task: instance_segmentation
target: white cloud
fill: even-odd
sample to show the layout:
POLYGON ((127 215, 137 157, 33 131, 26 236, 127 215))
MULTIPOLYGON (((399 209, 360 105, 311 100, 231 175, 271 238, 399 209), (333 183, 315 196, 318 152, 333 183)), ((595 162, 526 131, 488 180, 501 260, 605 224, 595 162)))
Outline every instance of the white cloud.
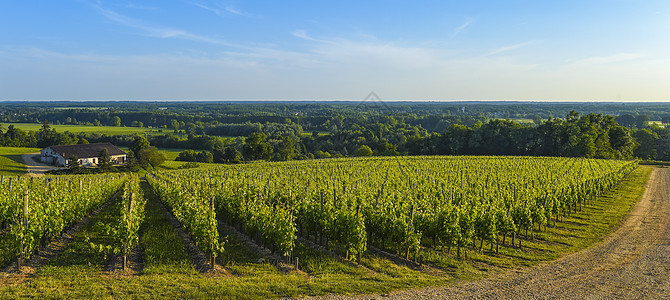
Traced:
POLYGON ((233 6, 227 6, 223 8, 228 12, 237 15, 247 17, 251 16, 251 15, 240 10, 233 6))
POLYGON ((245 48, 242 46, 219 39, 201 35, 194 34, 186 30, 168 27, 149 25, 140 20, 128 17, 109 9, 104 8, 99 5, 93 5, 103 16, 109 20, 119 24, 139 31, 143 35, 158 38, 176 38, 230 47, 245 48))
POLYGON ((296 30, 291 33, 294 36, 298 38, 310 41, 321 43, 331 43, 330 41, 321 39, 317 39, 307 34, 307 31, 305 30, 299 29, 301 30, 296 30))
POLYGON ((529 42, 525 42, 507 46, 502 47, 492 50, 485 55, 487 56, 491 56, 514 50, 516 50, 530 45, 535 43, 532 41, 527 41, 529 42))
POLYGON ((458 34, 473 23, 474 21, 474 19, 472 18, 467 18, 465 22, 456 28, 455 27, 453 35, 457 35, 458 34))
POLYGON ((212 12, 217 15, 220 16, 222 15, 222 11, 219 9, 207 6, 201 3, 195 2, 191 2, 191 4, 198 7, 209 11, 212 12))
POLYGON ((219 16, 223 16, 225 12, 238 16, 249 17, 252 15, 247 13, 246 13, 232 5, 222 6, 218 5, 208 5, 201 2, 189 2, 193 5, 198 7, 209 11, 219 16))
POLYGON ((605 64, 616 63, 620 62, 640 59, 646 57, 647 55, 643 53, 635 52, 637 53, 619 53, 611 55, 605 56, 600 56, 592 57, 580 60, 573 64, 580 65, 605 64))

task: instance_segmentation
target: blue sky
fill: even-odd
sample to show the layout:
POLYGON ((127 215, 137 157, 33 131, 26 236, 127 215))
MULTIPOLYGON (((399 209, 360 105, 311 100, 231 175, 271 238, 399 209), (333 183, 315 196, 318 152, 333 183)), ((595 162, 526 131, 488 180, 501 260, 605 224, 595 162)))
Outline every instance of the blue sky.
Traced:
POLYGON ((1 100, 361 100, 371 91, 389 100, 670 101, 670 1, 588 0, 572 1, 257 1, 171 0, 155 1, 35 0, 0 0, 0 94, 1 100))

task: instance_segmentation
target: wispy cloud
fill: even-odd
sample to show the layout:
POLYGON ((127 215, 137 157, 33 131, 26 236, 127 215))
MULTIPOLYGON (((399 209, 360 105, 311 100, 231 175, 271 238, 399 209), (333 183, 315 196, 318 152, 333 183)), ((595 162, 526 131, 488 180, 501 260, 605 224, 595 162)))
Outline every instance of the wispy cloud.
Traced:
POLYGON ((189 2, 193 5, 211 12, 219 16, 223 15, 223 13, 220 9, 208 6, 204 4, 196 2, 189 2))
POLYGON ((157 38, 176 38, 206 43, 232 47, 243 48, 245 47, 219 39, 201 35, 194 34, 186 30, 176 28, 156 26, 147 24, 141 20, 129 17, 112 10, 105 8, 98 4, 92 4, 101 14, 103 16, 109 20, 124 26, 140 31, 140 34, 157 38))
POLYGON ((233 14, 241 16, 248 17, 251 15, 247 13, 246 13, 231 5, 224 7, 225 11, 226 11, 233 14))
POLYGON ((141 10, 153 10, 151 11, 159 10, 159 7, 140 5, 132 3, 129 3, 124 6, 127 8, 141 10))
POLYGON ((435 49, 409 46, 403 44, 380 40, 373 36, 367 36, 363 39, 329 38, 315 37, 308 34, 306 30, 296 30, 290 33, 296 37, 313 43, 301 54, 311 61, 318 62, 319 67, 326 63, 333 68, 339 68, 344 65, 357 66, 367 69, 382 68, 400 69, 405 68, 429 68, 442 64, 441 60, 445 57, 444 51, 435 49))
POLYGON ((332 44, 333 42, 328 40, 320 39, 315 38, 309 35, 306 30, 300 29, 292 32, 291 34, 296 37, 302 39, 315 42, 321 43, 332 44))
POLYGON ((525 42, 507 46, 502 47, 492 50, 485 55, 486 56, 491 56, 500 54, 506 52, 519 49, 530 45, 535 43, 532 41, 527 41, 529 42, 525 42))
POLYGON ((646 54, 637 52, 639 53, 619 53, 611 55, 605 56, 600 56, 592 57, 580 60, 575 63, 576 65, 597 64, 605 64, 614 63, 633 60, 639 59, 647 56, 646 54))
POLYGON ((200 2, 189 2, 193 5, 211 12, 219 16, 224 16, 226 13, 250 18, 251 14, 245 12, 232 5, 222 6, 217 4, 215 5, 210 5, 200 2))
POLYGON ((474 19, 472 18, 467 18, 465 22, 456 28, 454 30, 453 35, 457 35, 458 34, 469 26, 474 22, 474 19))

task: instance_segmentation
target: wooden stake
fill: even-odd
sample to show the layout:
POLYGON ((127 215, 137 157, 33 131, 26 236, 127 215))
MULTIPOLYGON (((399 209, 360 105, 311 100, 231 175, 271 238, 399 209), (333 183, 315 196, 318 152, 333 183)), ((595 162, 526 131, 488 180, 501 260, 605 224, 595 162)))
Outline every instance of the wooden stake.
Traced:
MULTIPOLYGON (((210 255, 210 264, 212 268, 213 270, 215 266, 215 261, 216 255, 214 250, 214 245, 213 243, 211 248, 210 255)), ((214 208, 214 198, 213 195, 210 199, 210 217, 211 219, 215 219, 214 208)))
MULTIPOLYGON (((128 217, 128 222, 126 225, 127 231, 129 231, 132 224, 132 214, 134 201, 134 193, 130 193, 129 198, 128 214, 129 218, 128 217)), ((128 241, 126 236, 126 240, 124 242, 124 248, 123 267, 123 271, 127 270, 127 259, 129 251, 129 246, 128 241)))
MULTIPOLYGON (((29 224, 28 221, 29 206, 28 203, 28 190, 24 190, 23 192, 24 198, 24 202, 22 222, 24 226, 24 232, 26 232, 27 234, 29 224)), ((20 256, 17 262, 17 271, 21 273, 21 268, 25 259, 26 253, 25 249, 27 245, 23 244, 23 238, 20 243, 20 256)), ((10 179, 10 187, 11 185, 11 177, 10 179)))

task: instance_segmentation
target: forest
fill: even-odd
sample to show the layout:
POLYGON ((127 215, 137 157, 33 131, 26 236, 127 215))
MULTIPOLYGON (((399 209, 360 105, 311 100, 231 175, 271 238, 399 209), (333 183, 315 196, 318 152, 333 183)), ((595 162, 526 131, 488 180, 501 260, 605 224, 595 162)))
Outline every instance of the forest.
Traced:
POLYGON ((0 127, 0 146, 41 147, 57 144, 108 142, 128 147, 133 136, 95 133, 59 132, 50 125, 117 126, 158 128, 163 133, 146 136, 152 145, 162 148, 191 149, 177 159, 187 161, 234 163, 253 160, 286 160, 335 157, 404 155, 492 155, 545 156, 663 160, 670 160, 670 130, 664 127, 670 122, 670 106, 661 104, 604 103, 600 104, 468 102, 458 103, 388 103, 379 101, 358 103, 280 102, 276 103, 195 102, 191 104, 164 102, 41 102, 28 105, 22 102, 5 102, 0 105, 0 120, 11 125, 0 127), (21 131, 11 123, 42 123, 39 131, 21 131))

